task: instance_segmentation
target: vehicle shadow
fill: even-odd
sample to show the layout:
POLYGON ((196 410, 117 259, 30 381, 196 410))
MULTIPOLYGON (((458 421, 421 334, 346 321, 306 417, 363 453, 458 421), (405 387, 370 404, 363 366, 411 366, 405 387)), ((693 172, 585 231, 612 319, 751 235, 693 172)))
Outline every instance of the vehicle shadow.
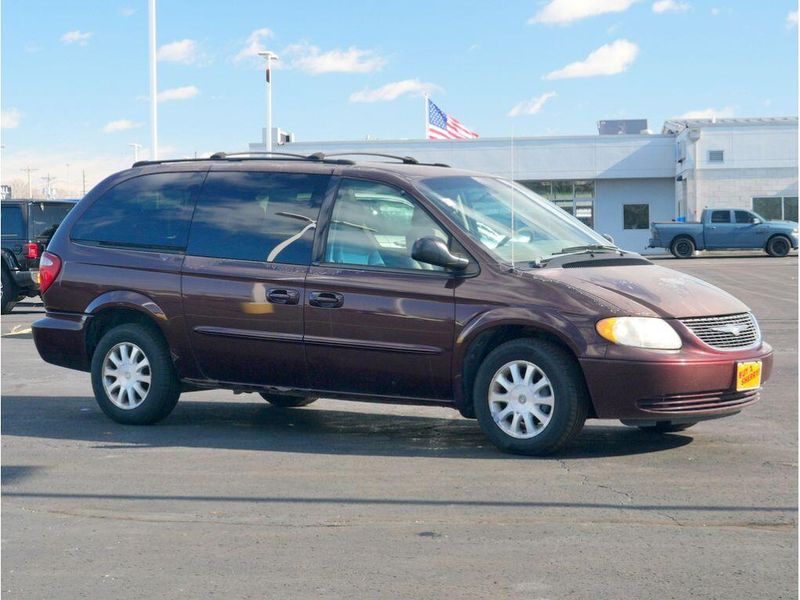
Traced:
MULTIPOLYGON (((148 427, 126 426, 111 421, 100 411, 92 397, 47 397, 3 395, 2 400, 2 435, 91 442, 94 448, 118 448, 189 447, 300 453, 385 456, 501 459, 528 459, 499 453, 484 436, 475 420, 374 413, 366 403, 364 412, 341 411, 312 406, 298 409, 280 409, 255 398, 251 401, 211 402, 188 398, 181 401, 171 415, 161 423, 148 427)), ((624 456, 657 452, 684 446, 693 440, 685 434, 651 435, 629 427, 592 425, 590 421, 583 434, 553 459, 624 456)))

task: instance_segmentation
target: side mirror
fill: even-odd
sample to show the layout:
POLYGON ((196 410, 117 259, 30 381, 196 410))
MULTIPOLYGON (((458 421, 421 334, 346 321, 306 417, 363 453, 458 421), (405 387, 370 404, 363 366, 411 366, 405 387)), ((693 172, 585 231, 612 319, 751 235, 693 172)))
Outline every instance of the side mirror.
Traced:
POLYGON ((612 244, 616 244, 615 243, 614 237, 609 234, 602 234, 602 238, 603 237, 612 244))
POLYGON ((762 223, 763 221, 759 218, 755 218, 754 217, 753 224, 758 225, 762 223))
POLYGON ((414 242, 412 249, 412 258, 417 261, 457 271, 464 270, 469 264, 469 260, 465 258, 456 256, 451 253, 444 241, 436 237, 431 236, 421 238, 414 242))

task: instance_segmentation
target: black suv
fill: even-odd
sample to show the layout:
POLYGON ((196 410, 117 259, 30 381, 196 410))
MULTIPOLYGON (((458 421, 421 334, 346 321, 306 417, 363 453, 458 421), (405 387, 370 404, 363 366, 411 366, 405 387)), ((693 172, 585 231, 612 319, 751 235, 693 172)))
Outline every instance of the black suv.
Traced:
POLYGON ((17 302, 26 297, 39 295, 39 283, 38 270, 40 257, 57 227, 77 202, 70 200, 2 200, 2 313, 5 314, 11 311, 17 302))

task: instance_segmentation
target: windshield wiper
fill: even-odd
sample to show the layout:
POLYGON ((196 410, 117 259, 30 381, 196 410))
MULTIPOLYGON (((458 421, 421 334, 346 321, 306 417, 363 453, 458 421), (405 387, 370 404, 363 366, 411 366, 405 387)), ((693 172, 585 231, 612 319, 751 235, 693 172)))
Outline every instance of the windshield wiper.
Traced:
POLYGON ((569 247, 561 249, 559 253, 553 253, 553 255, 560 254, 567 254, 575 252, 586 251, 599 251, 603 250, 610 251, 621 251, 618 247, 613 245, 595 244, 588 245, 584 245, 569 247))

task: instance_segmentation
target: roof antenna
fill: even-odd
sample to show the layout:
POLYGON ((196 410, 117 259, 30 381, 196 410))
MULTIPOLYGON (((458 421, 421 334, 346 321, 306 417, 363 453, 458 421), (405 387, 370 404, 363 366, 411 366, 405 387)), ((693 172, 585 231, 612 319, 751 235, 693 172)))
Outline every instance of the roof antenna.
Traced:
POLYGON ((511 259, 512 269, 515 269, 515 222, 516 218, 515 209, 515 147, 514 126, 512 123, 511 134, 511 187, 511 259))

